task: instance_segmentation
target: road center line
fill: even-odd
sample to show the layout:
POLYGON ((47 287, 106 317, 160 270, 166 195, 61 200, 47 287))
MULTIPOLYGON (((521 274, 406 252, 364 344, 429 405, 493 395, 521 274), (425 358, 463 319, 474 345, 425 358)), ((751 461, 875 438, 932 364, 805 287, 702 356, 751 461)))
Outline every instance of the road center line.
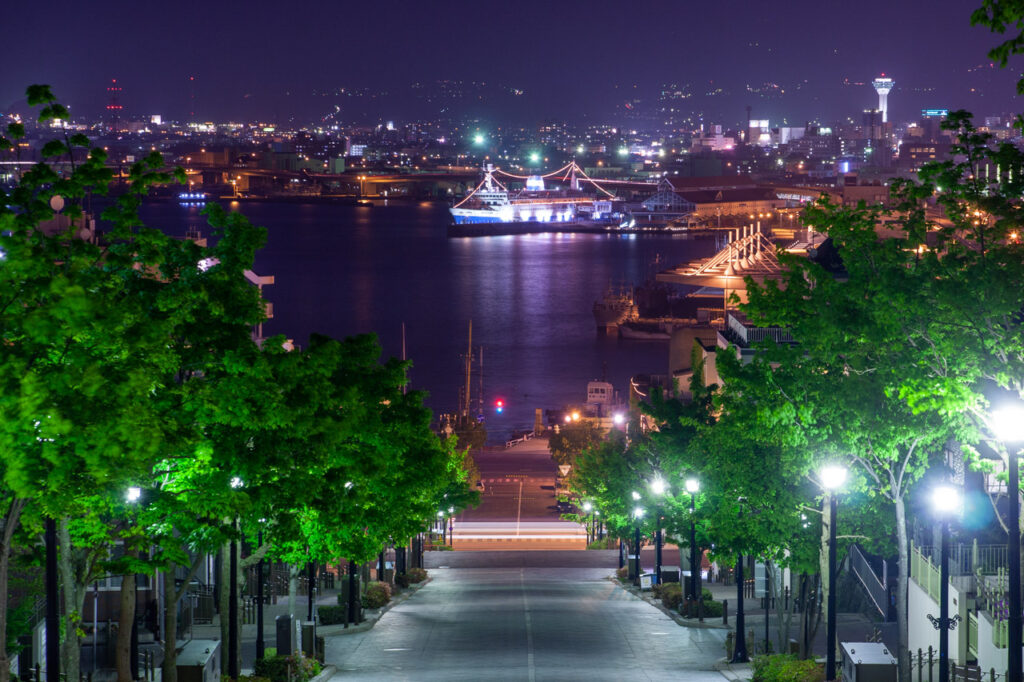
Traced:
POLYGON ((527 598, 527 592, 525 587, 524 570, 520 569, 521 588, 523 599, 526 632, 527 648, 527 660, 528 678, 529 682, 535 682, 536 678, 532 629, 532 624, 531 615, 527 598))

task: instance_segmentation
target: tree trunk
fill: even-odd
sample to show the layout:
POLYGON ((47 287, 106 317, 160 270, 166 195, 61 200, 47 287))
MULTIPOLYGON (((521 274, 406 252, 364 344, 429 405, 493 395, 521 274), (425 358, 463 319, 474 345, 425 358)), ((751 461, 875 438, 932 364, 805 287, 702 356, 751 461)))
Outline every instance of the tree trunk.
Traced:
POLYGON ((187 594, 190 581, 204 563, 207 555, 200 553, 194 561, 187 575, 183 581, 180 590, 176 586, 176 564, 172 564, 165 573, 163 583, 165 608, 164 621, 164 656, 162 666, 162 682, 177 682, 176 665, 177 647, 178 605, 183 597, 187 594))
POLYGON ((60 519, 57 527, 59 551, 58 558, 58 567, 62 588, 63 622, 64 636, 61 645, 61 664, 67 680, 78 680, 80 675, 81 638, 78 633, 87 585, 79 579, 79 574, 88 572, 87 566, 80 572, 75 570, 75 558, 88 561, 80 556, 83 552, 74 548, 71 539, 67 519, 60 519))
POLYGON ((288 612, 293 622, 296 620, 297 595, 298 587, 298 582, 302 568, 296 564, 288 564, 289 577, 288 588, 288 612))
MULTIPOLYGON (((135 578, 134 574, 127 574, 122 577, 120 592, 120 609, 116 650, 117 682, 132 682, 136 672, 131 670, 131 635, 135 618, 136 592, 135 578)), ((125 551, 127 556, 136 557, 138 551, 129 549, 125 551)))
POLYGON ((909 543, 907 531, 905 502, 903 495, 895 496, 894 501, 899 559, 896 608, 899 646, 899 679, 910 679, 910 655, 908 649, 908 616, 907 612, 909 584, 909 543))
MULTIPOLYGON (((819 606, 820 613, 827 619, 828 615, 827 609, 829 592, 829 564, 828 560, 830 533, 830 527, 832 522, 830 505, 827 496, 822 505, 822 520, 819 559, 819 569, 821 592, 821 598, 819 606)), ((838 572, 838 560, 837 562, 837 574, 838 572)))
POLYGON ((9 566, 11 547, 11 541, 15 530, 20 522, 20 517, 25 505, 25 499, 12 498, 8 507, 7 514, 3 520, 2 533, 0 537, 0 596, 0 640, 0 682, 9 682, 10 661, 7 655, 6 645, 7 637, 9 566))
MULTIPOLYGON (((163 584, 165 608, 164 621, 164 654, 162 668, 162 682, 177 682, 176 658, 177 650, 176 646, 177 640, 177 608, 178 598, 174 580, 175 573, 174 564, 165 572, 163 584)), ((187 579, 181 593, 186 591, 188 583, 187 579)))
POLYGON ((218 586, 218 607, 221 636, 221 668, 225 675, 230 668, 229 663, 229 611, 230 549, 230 543, 225 543, 220 549, 220 562, 218 586))

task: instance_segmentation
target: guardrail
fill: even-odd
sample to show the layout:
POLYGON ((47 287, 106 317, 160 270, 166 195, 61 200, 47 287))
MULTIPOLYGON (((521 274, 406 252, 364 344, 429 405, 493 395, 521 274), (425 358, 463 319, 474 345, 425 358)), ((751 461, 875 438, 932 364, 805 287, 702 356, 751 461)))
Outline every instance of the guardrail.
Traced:
POLYGON ((528 432, 522 436, 518 438, 506 441, 505 446, 507 448, 513 447, 515 445, 528 441, 534 437, 534 432, 528 432))
POLYGON ((888 593, 886 587, 877 576, 858 545, 852 544, 849 552, 851 567, 854 574, 865 588, 871 601, 879 611, 883 618, 888 618, 889 613, 888 602, 888 593))

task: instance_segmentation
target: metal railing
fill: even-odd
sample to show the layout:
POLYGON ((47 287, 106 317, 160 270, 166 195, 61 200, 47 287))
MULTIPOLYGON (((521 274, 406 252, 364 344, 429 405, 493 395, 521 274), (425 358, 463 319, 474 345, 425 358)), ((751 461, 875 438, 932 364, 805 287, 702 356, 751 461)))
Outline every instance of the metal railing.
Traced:
POLYGON ((968 659, 977 660, 978 650, 978 621, 977 616, 974 612, 969 612, 967 621, 968 633, 968 659))
MULTIPOLYGON (((1007 545, 981 545, 974 543, 970 545, 961 544, 950 546, 949 551, 949 576, 973 575, 979 572, 983 575, 994 575, 1007 568, 1008 562, 1007 545)), ((939 560, 939 547, 922 545, 917 548, 936 565, 939 560)))
POLYGON ((877 576, 858 545, 854 544, 850 546, 850 565, 854 574, 865 588, 871 601, 883 617, 887 618, 889 613, 888 594, 886 587, 877 576))

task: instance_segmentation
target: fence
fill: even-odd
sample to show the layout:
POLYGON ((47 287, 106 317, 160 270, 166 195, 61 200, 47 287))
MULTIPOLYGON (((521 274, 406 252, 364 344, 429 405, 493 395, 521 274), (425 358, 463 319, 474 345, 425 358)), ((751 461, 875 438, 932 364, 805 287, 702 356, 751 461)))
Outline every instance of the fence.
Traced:
MULTIPOLYGON (((937 682, 939 665, 937 650, 930 647, 926 650, 918 649, 916 653, 911 652, 910 669, 911 682, 937 682)), ((1000 682, 1006 680, 1007 672, 998 673, 994 668, 984 671, 978 666, 970 665, 962 666, 950 661, 950 682, 1000 682)))

